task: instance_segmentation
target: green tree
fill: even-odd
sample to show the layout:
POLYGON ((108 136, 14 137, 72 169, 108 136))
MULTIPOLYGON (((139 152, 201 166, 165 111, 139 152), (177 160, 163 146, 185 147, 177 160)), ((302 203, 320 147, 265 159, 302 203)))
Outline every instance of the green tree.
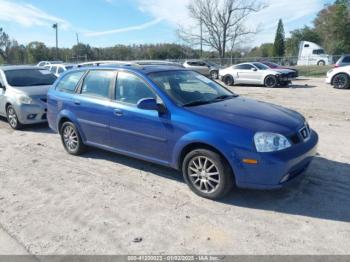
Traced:
POLYGON ((51 59, 49 50, 44 43, 35 41, 28 44, 26 48, 27 52, 28 59, 28 63, 34 64, 40 61, 46 60, 50 60, 51 59))
POLYGON ((349 0, 337 0, 334 4, 326 7, 319 13, 314 22, 316 32, 319 34, 322 40, 324 48, 331 54, 340 54, 350 52, 350 7, 349 0))
POLYGON ((273 55, 276 57, 283 57, 285 54, 285 34, 284 27, 282 19, 280 19, 278 23, 278 25, 276 33, 275 40, 273 48, 273 55))
POLYGON ((8 35, 8 34, 5 33, 1 27, 0 30, 0 56, 5 63, 7 60, 7 53, 9 46, 10 48, 11 42, 11 41, 8 35))

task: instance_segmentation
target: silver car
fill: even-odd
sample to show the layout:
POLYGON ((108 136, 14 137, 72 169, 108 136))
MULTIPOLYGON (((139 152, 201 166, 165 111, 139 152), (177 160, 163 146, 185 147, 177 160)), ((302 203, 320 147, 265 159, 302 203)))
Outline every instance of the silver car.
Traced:
POLYGON ((219 75, 219 71, 221 68, 220 66, 206 61, 200 60, 188 60, 182 65, 186 68, 197 72, 205 76, 209 77, 213 79, 218 79, 219 75))
POLYGON ((11 127, 16 130, 21 129, 23 125, 30 124, 41 123, 47 121, 46 115, 47 107, 46 103, 47 101, 47 92, 49 88, 56 80, 56 76, 49 71, 43 68, 24 66, 7 66, 3 67, 0 67, 0 115, 6 117, 11 127))

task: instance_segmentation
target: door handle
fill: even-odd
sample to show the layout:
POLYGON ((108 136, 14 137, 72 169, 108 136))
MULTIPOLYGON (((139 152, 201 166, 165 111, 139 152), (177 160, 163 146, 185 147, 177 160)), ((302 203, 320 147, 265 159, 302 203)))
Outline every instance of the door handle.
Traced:
POLYGON ((119 116, 117 117, 123 116, 123 111, 120 109, 114 109, 114 115, 119 116))
POLYGON ((82 103, 78 100, 74 100, 74 104, 76 105, 80 105, 82 103))

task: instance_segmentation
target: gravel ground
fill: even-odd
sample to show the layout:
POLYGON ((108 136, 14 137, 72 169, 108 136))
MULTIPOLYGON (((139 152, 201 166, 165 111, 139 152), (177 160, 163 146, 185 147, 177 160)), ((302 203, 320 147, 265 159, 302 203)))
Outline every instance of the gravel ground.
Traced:
POLYGON ((30 127, 23 131, 12 131, 4 120, 0 120, 0 254, 160 254, 350 254, 350 91, 335 90, 325 85, 323 79, 299 80, 292 88, 267 89, 260 87, 232 87, 237 94, 278 104, 298 110, 307 117, 311 125, 320 135, 319 155, 315 160, 301 183, 282 190, 272 191, 236 190, 223 201, 215 202, 196 197, 184 184, 180 174, 175 171, 155 165, 94 149, 80 157, 69 156, 64 150, 57 135, 52 133, 45 125, 30 127))

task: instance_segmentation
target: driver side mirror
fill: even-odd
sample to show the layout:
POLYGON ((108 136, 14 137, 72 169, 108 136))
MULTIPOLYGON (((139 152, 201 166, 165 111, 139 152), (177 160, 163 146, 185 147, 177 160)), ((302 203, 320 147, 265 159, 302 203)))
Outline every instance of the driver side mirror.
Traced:
POLYGON ((255 68, 250 69, 255 72, 257 71, 259 71, 255 68))
POLYGON ((145 98, 143 99, 142 99, 138 102, 137 107, 140 109, 153 111, 157 111, 160 113, 164 113, 166 112, 166 108, 161 104, 158 104, 156 99, 152 98, 145 98))

